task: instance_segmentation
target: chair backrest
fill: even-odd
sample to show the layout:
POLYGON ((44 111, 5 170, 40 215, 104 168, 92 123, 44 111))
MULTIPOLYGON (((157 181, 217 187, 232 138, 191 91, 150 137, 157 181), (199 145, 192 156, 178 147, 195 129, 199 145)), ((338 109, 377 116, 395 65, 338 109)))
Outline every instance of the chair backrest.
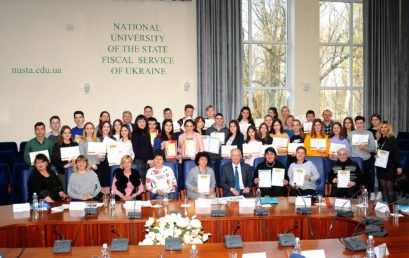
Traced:
MULTIPOLYGON (((177 163, 175 162, 171 162, 165 161, 163 164, 163 165, 171 168, 174 173, 174 175, 177 181, 177 163)), ((178 192, 178 188, 176 188, 176 198, 177 200, 178 192)))
POLYGON ((183 172, 184 176, 184 180, 186 181, 188 174, 192 168, 194 168, 196 165, 194 161, 192 160, 186 160, 184 163, 183 172))
POLYGON ((360 157, 350 157, 351 160, 357 163, 362 173, 364 173, 364 163, 362 158, 360 157))
POLYGON ((13 165, 17 162, 15 154, 13 151, 8 150, 6 151, 0 151, 0 162, 6 163, 9 167, 9 169, 13 168, 13 165))
POLYGON ((14 164, 12 171, 11 181, 12 187, 12 199, 13 203, 24 203, 22 186, 23 184, 23 170, 28 169, 29 165, 24 162, 18 162, 14 164))
POLYGON ((320 175, 320 177, 316 182, 317 189, 317 193, 320 194, 324 195, 325 193, 325 185, 327 176, 327 172, 325 167, 325 159, 321 157, 317 156, 308 156, 304 159, 311 161, 316 167, 320 175))
POLYGON ((68 193, 68 189, 69 181, 70 177, 74 171, 73 167, 70 167, 65 170, 66 186, 67 191, 68 193))
POLYGON ((15 142, 0 142, 0 151, 12 151, 14 154, 15 158, 17 158, 18 150, 17 143, 15 142))
POLYGON ((225 165, 232 162, 232 160, 230 159, 222 159, 221 161, 220 159, 219 172, 219 182, 221 179, 222 169, 224 165, 225 165))
POLYGON ((283 164, 285 168, 288 168, 288 156, 286 155, 282 155, 284 156, 278 156, 276 157, 277 161, 278 161, 283 164))
POLYGON ((27 143, 27 141, 22 141, 19 146, 18 159, 19 162, 24 162, 24 153, 25 147, 27 143))
POLYGON ((409 150, 400 150, 399 152, 401 167, 404 169, 408 170, 409 168, 409 150))
POLYGON ((254 174, 258 165, 266 160, 265 159, 264 157, 259 157, 255 159, 253 165, 253 176, 254 178, 254 174))
POLYGON ((8 165, 4 163, 0 163, 0 205, 5 205, 9 204, 9 196, 8 188, 10 181, 10 170, 8 165))
POLYGON ((397 136, 398 141, 399 140, 402 139, 409 139, 409 132, 399 132, 397 136))
MULTIPOLYGON (((118 165, 114 165, 110 167, 110 186, 112 189, 112 184, 114 176, 114 173, 116 169, 120 168, 120 166, 118 165)), ((138 164, 134 164, 136 163, 132 164, 132 168, 138 170, 139 168, 138 164)))
POLYGON ((28 182, 30 177, 32 173, 32 169, 24 169, 22 172, 22 191, 23 201, 26 202, 29 198, 28 182))

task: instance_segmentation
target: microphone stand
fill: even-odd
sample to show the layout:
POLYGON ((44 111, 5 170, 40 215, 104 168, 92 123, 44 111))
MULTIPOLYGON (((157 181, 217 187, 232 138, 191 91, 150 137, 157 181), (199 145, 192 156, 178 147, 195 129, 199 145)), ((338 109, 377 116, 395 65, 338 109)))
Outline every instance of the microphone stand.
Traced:
POLYGON ((311 207, 307 207, 304 197, 303 197, 301 192, 297 187, 295 183, 294 182, 294 187, 300 195, 304 203, 305 208, 297 208, 297 213, 300 214, 304 214, 307 220, 307 222, 312 239, 315 239, 312 228, 312 225, 310 220, 308 216, 308 214, 310 214, 312 213, 312 209, 311 207))

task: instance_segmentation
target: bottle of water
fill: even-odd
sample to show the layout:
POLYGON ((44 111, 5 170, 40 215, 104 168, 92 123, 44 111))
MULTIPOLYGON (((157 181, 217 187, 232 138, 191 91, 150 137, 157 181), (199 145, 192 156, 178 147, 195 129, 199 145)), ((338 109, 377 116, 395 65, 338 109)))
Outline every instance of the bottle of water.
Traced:
POLYGON ((196 245, 192 245, 191 247, 190 254, 190 258, 198 258, 198 250, 196 249, 196 245))
POLYGON ((363 205, 364 207, 368 207, 368 192, 366 188, 365 188, 362 195, 362 199, 363 205))
POLYGON ((102 253, 101 258, 107 258, 111 257, 109 255, 107 243, 104 243, 102 249, 102 253))
POLYGON ((163 194, 163 203, 166 208, 168 205, 169 200, 168 197, 168 192, 164 191, 163 194))
POLYGON ((35 191, 33 194, 32 202, 33 210, 37 211, 38 209, 39 202, 38 201, 37 193, 35 191))
POLYGON ((300 241, 299 237, 296 237, 295 239, 293 252, 291 253, 297 254, 301 254, 301 248, 300 241))
POLYGON ((116 203, 115 199, 115 195, 113 191, 111 191, 110 196, 110 207, 111 209, 115 209, 115 203, 116 203))
POLYGON ((262 206, 261 196, 261 192, 260 188, 257 188, 256 195, 256 208, 261 208, 262 206))
POLYGON ((374 248, 375 242, 372 235, 369 235, 367 243, 366 258, 375 258, 375 253, 374 248))

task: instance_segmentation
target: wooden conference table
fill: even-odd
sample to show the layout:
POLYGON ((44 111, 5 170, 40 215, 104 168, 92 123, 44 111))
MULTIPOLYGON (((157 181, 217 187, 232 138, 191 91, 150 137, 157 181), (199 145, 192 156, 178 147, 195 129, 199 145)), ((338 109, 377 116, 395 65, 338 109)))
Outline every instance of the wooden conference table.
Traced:
MULTIPOLYGON (((390 253, 390 257, 408 257, 409 249, 409 220, 407 216, 399 218, 393 218, 386 214, 373 211, 374 202, 366 209, 356 207, 353 200, 352 209, 355 213, 354 217, 337 219, 331 232, 330 239, 326 239, 328 230, 335 214, 333 198, 325 198, 326 206, 312 206, 313 213, 308 216, 312 227, 312 231, 316 240, 312 240, 306 216, 297 214, 293 197, 283 197, 278 199, 279 204, 269 208, 269 215, 262 218, 253 215, 251 210, 241 213, 237 202, 229 202, 221 207, 226 209, 226 216, 218 219, 211 217, 210 213, 200 214, 195 213, 194 201, 190 201, 190 208, 181 208, 182 201, 171 201, 168 208, 168 212, 177 210, 191 217, 195 215, 202 223, 204 231, 212 234, 208 242, 203 245, 197 246, 201 257, 228 257, 229 252, 237 252, 240 258, 242 253, 259 252, 267 252, 269 257, 287 257, 292 249, 278 246, 277 233, 283 233, 289 230, 302 239, 302 250, 319 249, 324 249, 327 257, 362 257, 364 252, 354 253, 345 249, 342 243, 338 238, 351 236, 357 224, 361 222, 365 214, 376 216, 385 222, 384 228, 390 232, 386 237, 375 237, 376 244, 387 243, 390 253), (240 234, 245 243, 243 249, 226 249, 223 243, 223 236, 231 233, 239 225, 236 234, 240 234), (268 233, 264 228, 263 223, 267 226, 268 233)), ((117 203, 115 211, 101 207, 97 218, 86 219, 79 227, 82 216, 78 216, 67 210, 60 213, 53 213, 49 211, 39 212, 36 216, 32 213, 13 213, 12 206, 0 206, 0 251, 8 257, 15 257, 23 250, 23 257, 53 257, 52 248, 54 241, 60 238, 54 230, 64 235, 65 239, 75 239, 75 235, 78 229, 79 233, 71 253, 66 255, 55 255, 55 257, 90 257, 100 254, 102 243, 110 244, 112 239, 118 237, 118 233, 124 238, 130 238, 130 245, 129 252, 112 254, 113 257, 126 257, 130 256, 145 257, 157 257, 159 253, 164 253, 166 257, 189 257, 190 246, 185 246, 181 252, 165 252, 163 246, 136 246, 144 239, 145 233, 144 223, 150 217, 158 218, 164 216, 166 212, 164 208, 142 208, 142 218, 130 222, 121 204, 117 203)), ((366 240, 367 235, 358 236, 366 240)), ((363 231, 363 226, 357 230, 363 231)))

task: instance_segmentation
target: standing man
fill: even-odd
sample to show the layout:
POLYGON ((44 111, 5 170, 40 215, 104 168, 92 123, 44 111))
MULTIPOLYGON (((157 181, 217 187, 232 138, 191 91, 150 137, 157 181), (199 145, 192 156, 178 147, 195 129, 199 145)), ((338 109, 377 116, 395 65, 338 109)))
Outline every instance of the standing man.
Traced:
POLYGON ((60 119, 58 116, 54 115, 49 120, 49 125, 51 129, 51 131, 50 132, 46 134, 46 136, 53 144, 58 140, 60 128, 61 126, 60 119))
POLYGON ((332 117, 332 113, 329 109, 325 109, 322 114, 323 120, 323 127, 325 134, 327 134, 329 138, 332 137, 332 130, 334 123, 335 122, 331 119, 332 117))
POLYGON ((84 129, 84 120, 85 122, 84 113, 81 111, 75 111, 74 114, 74 121, 76 125, 76 127, 72 128, 72 139, 76 142, 78 143, 80 139, 83 135, 84 129))
POLYGON ((128 127, 131 133, 134 129, 134 124, 132 122, 132 113, 129 111, 123 111, 122 118, 123 124, 127 126, 128 126, 128 127))
POLYGON ((49 139, 45 137, 46 132, 45 125, 43 122, 37 122, 34 127, 35 131, 35 137, 27 142, 27 143, 24 150, 24 160, 27 164, 31 165, 30 154, 32 152, 47 150, 49 155, 48 157, 51 157, 52 150, 53 146, 53 144, 49 139))

